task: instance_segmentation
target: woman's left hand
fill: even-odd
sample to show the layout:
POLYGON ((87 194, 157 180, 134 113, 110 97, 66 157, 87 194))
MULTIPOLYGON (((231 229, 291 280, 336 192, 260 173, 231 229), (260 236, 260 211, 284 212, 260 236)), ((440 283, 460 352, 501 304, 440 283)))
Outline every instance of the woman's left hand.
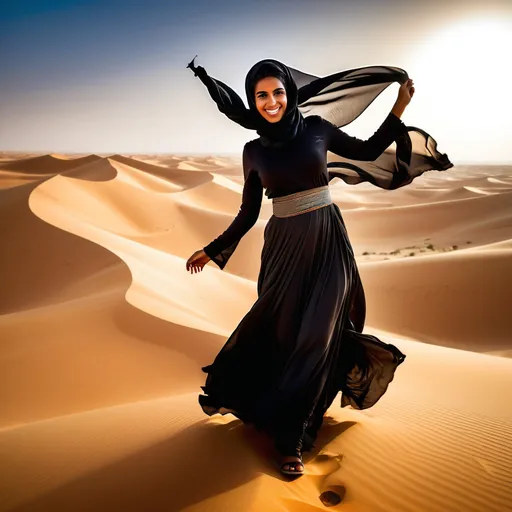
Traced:
POLYGON ((409 104, 415 91, 413 79, 409 79, 402 84, 399 90, 398 96, 398 100, 405 105, 409 104))

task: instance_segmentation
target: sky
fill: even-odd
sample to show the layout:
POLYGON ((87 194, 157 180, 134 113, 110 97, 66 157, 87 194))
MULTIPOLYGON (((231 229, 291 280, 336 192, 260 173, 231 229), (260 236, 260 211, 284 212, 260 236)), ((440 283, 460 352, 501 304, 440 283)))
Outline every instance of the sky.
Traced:
MULTIPOLYGON (((235 89, 245 101, 244 77, 254 63, 268 57, 317 76, 370 65, 388 65, 404 68, 415 83, 416 93, 402 117, 404 124, 421 128, 436 138, 439 150, 448 154, 453 163, 512 163, 512 68, 506 61, 512 49, 512 2, 508 0, 432 0, 420 2, 408 0, 193 0, 165 3, 160 0, 3 0, 0 15, 0 151, 25 151, 57 153, 117 153, 240 154, 244 143, 257 137, 257 133, 240 127, 221 114, 202 83, 185 65, 197 54, 196 64, 235 89)), ((342 130, 363 139, 373 135, 391 109, 400 85, 392 83, 360 117, 342 130)))

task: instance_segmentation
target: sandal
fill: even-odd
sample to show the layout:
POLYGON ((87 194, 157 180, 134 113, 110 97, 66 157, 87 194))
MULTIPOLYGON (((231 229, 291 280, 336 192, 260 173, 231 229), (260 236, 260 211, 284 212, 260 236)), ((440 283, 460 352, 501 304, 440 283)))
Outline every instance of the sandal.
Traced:
POLYGON ((283 462, 280 467, 281 473, 288 475, 300 475, 304 474, 304 465, 301 458, 297 457, 301 460, 295 461, 291 461, 283 462), (288 468, 285 467, 288 466, 288 468))

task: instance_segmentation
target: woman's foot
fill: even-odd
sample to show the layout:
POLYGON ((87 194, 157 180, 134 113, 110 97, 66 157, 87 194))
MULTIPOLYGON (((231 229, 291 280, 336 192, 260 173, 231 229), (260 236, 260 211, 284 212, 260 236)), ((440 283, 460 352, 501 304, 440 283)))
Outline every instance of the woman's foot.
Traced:
POLYGON ((304 465, 300 457, 296 456, 285 456, 282 457, 280 469, 281 473, 288 475, 302 475, 304 472, 304 465))

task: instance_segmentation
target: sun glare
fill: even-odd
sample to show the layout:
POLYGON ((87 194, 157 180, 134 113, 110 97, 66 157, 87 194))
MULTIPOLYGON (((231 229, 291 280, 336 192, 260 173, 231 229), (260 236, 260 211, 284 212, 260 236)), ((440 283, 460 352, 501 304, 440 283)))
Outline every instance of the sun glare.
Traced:
POLYGON ((512 160, 512 150, 510 144, 512 129, 512 101, 509 90, 512 79, 512 68, 507 61, 512 49, 512 17, 499 18, 495 15, 468 19, 454 24, 429 37, 420 47, 414 46, 408 59, 410 64, 407 68, 410 76, 414 79, 418 92, 417 97, 411 104, 410 111, 429 123, 438 125, 441 118, 448 132, 453 119, 464 126, 464 131, 460 133, 460 158, 464 152, 473 153, 472 144, 478 142, 477 133, 492 131, 493 138, 488 142, 504 160, 512 160))

